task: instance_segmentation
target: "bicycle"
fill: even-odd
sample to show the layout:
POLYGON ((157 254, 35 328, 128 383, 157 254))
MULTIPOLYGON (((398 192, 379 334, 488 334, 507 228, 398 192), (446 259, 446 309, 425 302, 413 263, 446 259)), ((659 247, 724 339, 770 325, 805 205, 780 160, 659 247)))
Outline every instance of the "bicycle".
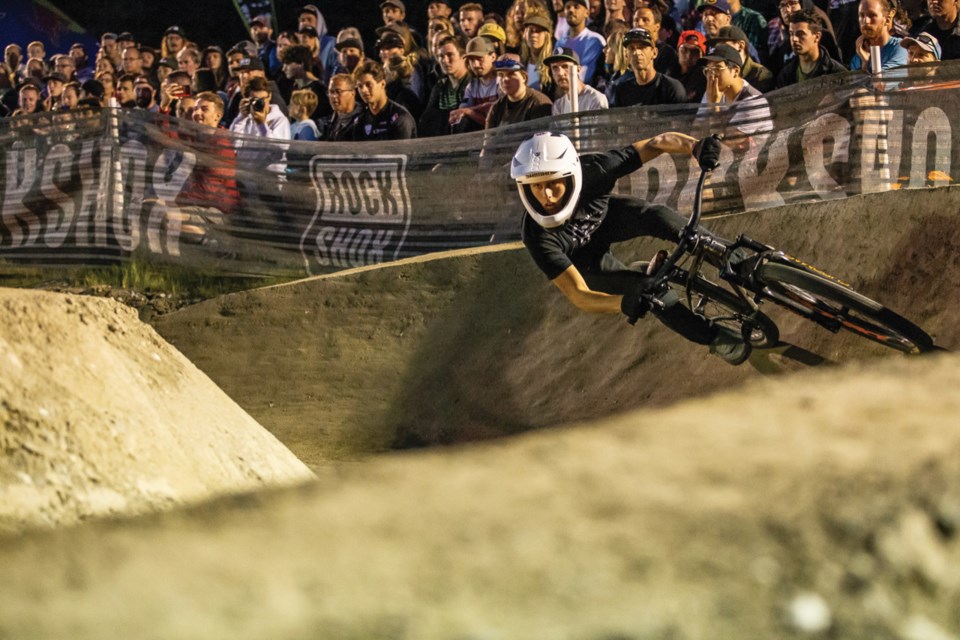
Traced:
POLYGON ((696 314, 715 324, 739 330, 744 339, 757 349, 771 348, 779 344, 779 329, 776 323, 759 308, 762 303, 769 301, 836 333, 847 330, 867 339, 905 353, 923 353, 942 350, 925 331, 904 317, 856 291, 848 284, 816 267, 742 234, 732 243, 721 241, 698 227, 701 217, 702 192, 710 171, 703 170, 698 181, 692 213, 680 236, 677 246, 668 256, 658 255, 645 292, 640 294, 642 306, 641 316, 654 307, 664 308, 680 301, 671 284, 684 291, 687 305, 696 314), (704 261, 717 267, 722 284, 711 281, 700 271, 704 261), (679 264, 686 255, 693 259, 689 267, 679 264))

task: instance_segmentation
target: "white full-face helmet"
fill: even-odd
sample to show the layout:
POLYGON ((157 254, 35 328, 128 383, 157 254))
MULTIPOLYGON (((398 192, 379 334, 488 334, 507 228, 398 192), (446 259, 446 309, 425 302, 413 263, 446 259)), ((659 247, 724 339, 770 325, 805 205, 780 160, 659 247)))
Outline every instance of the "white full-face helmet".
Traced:
POLYGON ((511 178, 516 181, 521 200, 530 216, 542 227, 549 228, 560 226, 574 213, 582 187, 582 171, 578 152, 570 140, 562 134, 547 132, 540 132, 527 139, 518 147, 511 164, 511 178), (530 190, 529 184, 562 178, 568 183, 561 208, 556 214, 548 215, 530 190))

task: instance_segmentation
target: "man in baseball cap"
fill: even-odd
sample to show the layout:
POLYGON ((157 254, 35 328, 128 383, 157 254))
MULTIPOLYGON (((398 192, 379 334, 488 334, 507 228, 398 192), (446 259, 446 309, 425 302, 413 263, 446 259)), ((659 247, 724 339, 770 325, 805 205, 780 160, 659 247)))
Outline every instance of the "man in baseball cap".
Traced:
POLYGON ((728 0, 705 0, 696 8, 700 15, 704 31, 708 38, 714 38, 718 35, 720 28, 730 25, 732 21, 732 13, 728 0))
POLYGON ((744 152, 753 144, 760 144, 752 141, 753 137, 762 134, 768 134, 773 130, 772 116, 768 102, 759 91, 740 76, 742 66, 739 51, 727 44, 719 44, 701 60, 707 79, 707 87, 702 102, 703 106, 699 114, 704 116, 714 114, 717 121, 711 119, 710 128, 717 133, 723 133, 727 139, 727 145, 744 152))
POLYGON ((923 32, 914 37, 908 37, 901 40, 900 46, 907 49, 908 59, 908 65, 917 65, 941 60, 942 53, 942 49, 938 39, 929 33, 923 32))
POLYGON ((928 32, 921 32, 917 36, 904 38, 899 45, 907 50, 909 72, 911 77, 915 79, 921 79, 935 75, 937 65, 929 64, 940 60, 943 52, 940 44, 937 38, 928 32))
POLYGON ((623 37, 623 49, 633 74, 632 79, 627 76, 615 85, 613 100, 613 104, 618 107, 636 106, 640 105, 649 106, 664 104, 677 104, 685 101, 685 89, 680 82, 656 70, 655 63, 658 52, 656 37, 646 28, 635 28, 626 32, 623 37))
POLYGON ((681 32, 678 41, 678 49, 685 46, 691 46, 699 49, 701 56, 706 54, 707 50, 706 37, 700 31, 692 30, 686 30, 681 32))
MULTIPOLYGON (((700 61, 707 79, 707 87, 703 101, 713 104, 731 103, 737 100, 751 96, 747 90, 750 85, 741 78, 742 62, 739 52, 728 44, 720 44, 715 47, 705 56, 700 61)), ((754 95, 761 94, 753 88, 754 95)))
POLYGON ((552 54, 544 59, 544 63, 550 68, 551 75, 558 88, 563 93, 553 102, 552 111, 553 116, 573 112, 572 95, 575 90, 578 98, 577 111, 592 111, 608 108, 608 101, 605 94, 580 81, 579 77, 580 65, 579 58, 576 52, 571 48, 558 46, 553 49, 552 54))
POLYGON ((771 71, 761 64, 753 60, 749 54, 749 41, 744 31, 738 27, 732 24, 720 28, 716 36, 707 40, 707 48, 713 48, 720 44, 728 44, 740 53, 742 66, 741 76, 753 86, 762 92, 766 92, 772 89, 774 85, 774 77, 771 71))
POLYGON ((165 58, 174 65, 175 69, 177 66, 177 56, 181 50, 186 46, 186 37, 184 32, 177 24, 169 27, 164 32, 163 40, 165 47, 165 58))
POLYGON ((680 33, 677 47, 680 72, 677 78, 685 88, 686 102, 700 102, 706 89, 706 79, 699 61, 707 51, 705 36, 700 31, 688 30, 680 33))
POLYGON ((383 32, 376 45, 382 64, 392 56, 403 56, 406 54, 405 45, 403 38, 393 31, 388 30, 383 32))
POLYGON ((494 64, 498 82, 502 95, 492 106, 486 120, 487 129, 548 116, 551 114, 552 102, 546 95, 528 86, 526 66, 516 54, 508 53, 500 56, 494 64))
POLYGON ((396 22, 405 22, 405 5, 403 0, 383 0, 380 4, 381 13, 384 25, 396 22))
POLYGON ((464 92, 464 97, 459 107, 450 112, 449 121, 455 133, 481 130, 485 125, 487 116, 494 103, 499 97, 499 92, 496 70, 494 66, 497 56, 494 46, 487 38, 478 36, 471 39, 467 44, 464 56, 473 75, 464 92))

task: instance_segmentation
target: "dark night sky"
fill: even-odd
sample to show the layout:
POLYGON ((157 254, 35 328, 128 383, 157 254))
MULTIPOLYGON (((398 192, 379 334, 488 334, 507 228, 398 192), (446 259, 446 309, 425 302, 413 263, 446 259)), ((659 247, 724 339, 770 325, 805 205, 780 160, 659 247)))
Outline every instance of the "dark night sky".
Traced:
MULTIPOLYGON (((54 4, 95 36, 106 31, 130 31, 147 45, 158 46, 165 27, 178 23, 187 33, 188 37, 202 46, 209 44, 219 44, 227 47, 247 37, 241 20, 231 0, 85 0, 51 0, 54 4)), ((332 35, 341 27, 352 25, 360 28, 367 43, 372 44, 375 39, 374 28, 382 24, 378 0, 317 0, 313 2, 322 10, 332 35), (358 6, 370 7, 362 11, 357 10, 358 6)), ((311 0, 276 0, 275 4, 281 29, 295 27, 299 8, 311 0)), ((425 29, 427 0, 406 0, 408 21, 422 33, 425 29)), ((484 5, 502 13, 507 0, 488 1, 484 5)), ((454 7, 469 0, 454 0, 454 7)))

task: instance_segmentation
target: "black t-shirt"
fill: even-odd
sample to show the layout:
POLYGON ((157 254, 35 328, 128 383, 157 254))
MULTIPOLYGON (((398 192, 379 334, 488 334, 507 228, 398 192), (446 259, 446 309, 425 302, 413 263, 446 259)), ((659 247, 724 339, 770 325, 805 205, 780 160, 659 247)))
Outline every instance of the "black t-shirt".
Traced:
POLYGON ((684 87, 686 95, 686 102, 701 102, 706 89, 706 77, 703 72, 703 67, 696 65, 689 70, 687 74, 681 74, 678 79, 684 87))
POLYGON ((416 137, 416 123, 413 117, 406 109, 394 102, 388 101, 387 105, 376 115, 372 114, 369 108, 364 108, 353 120, 353 140, 358 141, 387 140, 409 139, 416 137))
POLYGON ((615 90, 615 106, 620 107, 634 106, 636 105, 651 106, 663 104, 676 104, 686 102, 686 90, 680 82, 661 73, 657 73, 654 80, 644 85, 639 85, 634 77, 618 83, 615 90))
POLYGON ((590 242, 591 238, 603 224, 609 207, 609 199, 618 179, 635 171, 643 165, 638 152, 632 145, 624 148, 603 153, 581 155, 582 179, 582 190, 574 213, 563 225, 550 229, 543 228, 525 212, 522 220, 521 233, 523 242, 538 266, 551 281, 573 264, 572 255, 590 242))
POLYGON ((668 44, 664 43, 657 43, 658 53, 657 57, 654 62, 654 66, 655 70, 668 76, 674 78, 679 78, 681 71, 678 54, 675 48, 668 44))
POLYGON ((942 49, 941 60, 950 60, 960 58, 960 21, 956 22, 949 29, 945 30, 940 29, 934 19, 930 18, 929 22, 920 29, 922 31, 930 34, 937 38, 942 49))

